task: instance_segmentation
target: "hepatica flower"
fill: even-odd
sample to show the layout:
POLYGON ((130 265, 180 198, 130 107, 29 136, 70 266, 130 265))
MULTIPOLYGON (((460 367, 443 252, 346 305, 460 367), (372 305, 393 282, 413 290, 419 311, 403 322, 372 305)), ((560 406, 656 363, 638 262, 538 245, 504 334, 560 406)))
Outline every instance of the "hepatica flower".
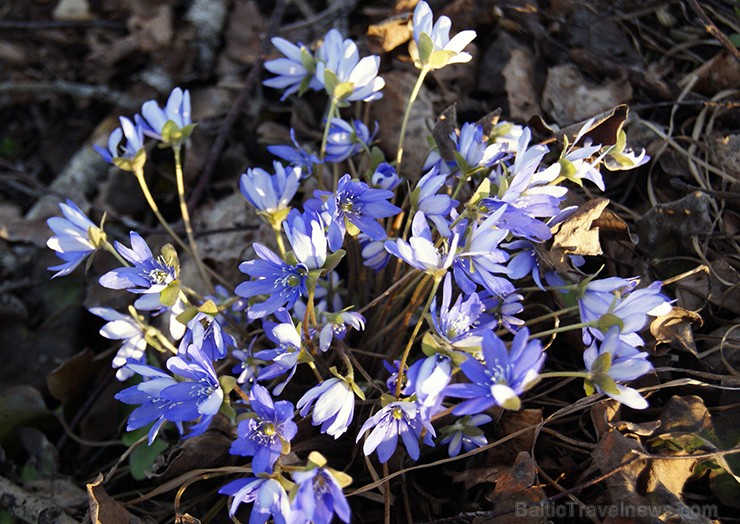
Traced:
POLYGON ((385 83, 383 79, 377 76, 380 58, 374 55, 360 59, 356 44, 350 39, 343 39, 338 30, 332 28, 324 38, 324 42, 317 53, 316 77, 325 88, 330 97, 336 102, 369 101, 376 100, 382 97, 380 90, 384 87, 385 83))
POLYGON ((249 524, 264 524, 271 516, 275 524, 285 524, 292 522, 290 505, 288 496, 285 490, 279 482, 272 478, 248 478, 235 480, 225 485, 219 489, 219 493, 233 497, 229 510, 229 516, 234 516, 240 504, 253 502, 254 505, 250 514, 249 524))
POLYGON ((285 89, 280 101, 282 101, 295 92, 302 94, 309 89, 318 90, 322 88, 321 83, 315 77, 316 60, 309 50, 302 44, 294 44, 280 37, 273 37, 270 42, 285 56, 280 58, 265 61, 264 68, 277 76, 266 80, 262 83, 270 88, 285 89))
POLYGON ((334 194, 323 191, 315 191, 316 198, 306 202, 306 207, 317 212, 325 211, 330 217, 328 232, 329 247, 333 252, 341 248, 345 234, 348 230, 354 236, 361 232, 376 241, 386 239, 386 234, 378 219, 394 216, 402 210, 388 201, 393 195, 392 191, 371 188, 363 182, 356 180, 352 180, 349 174, 345 174, 338 182, 337 189, 334 194), (328 197, 325 203, 321 204, 320 197, 328 197))
POLYGON ((350 508, 337 477, 345 477, 350 481, 347 475, 325 467, 326 461, 318 452, 312 452, 309 457, 309 461, 319 461, 318 465, 305 471, 295 471, 292 476, 297 486, 296 496, 292 509, 306 521, 316 524, 330 524, 335 513, 344 523, 349 523, 351 515, 350 508))
POLYGON ((378 458, 381 463, 386 463, 395 450, 400 436, 409 455, 414 460, 418 460, 420 453, 419 440, 423 428, 427 429, 425 443, 432 445, 431 437, 435 434, 434 429, 428 421, 423 421, 416 403, 405 401, 397 401, 387 404, 365 422, 358 433, 357 442, 368 430, 372 429, 363 446, 363 452, 367 456, 377 449, 378 458))
POLYGON ((510 351, 492 331, 483 333, 482 350, 483 363, 471 356, 460 365, 461 370, 471 382, 451 384, 445 389, 448 396, 467 399, 454 408, 452 413, 456 415, 477 414, 495 405, 508 409, 518 410, 521 404, 519 396, 535 382, 544 360, 541 344, 538 340, 528 341, 529 333, 528 328, 522 328, 515 334, 510 351))
POLYGON ((142 116, 136 115, 135 119, 140 126, 144 134, 170 145, 180 145, 187 139, 194 127, 191 120, 190 92, 177 87, 172 91, 164 108, 160 107, 155 100, 151 100, 144 103, 141 110, 142 116))
POLYGON ((249 168, 240 178, 240 191, 251 205, 257 210, 268 215, 274 215, 284 210, 290 209, 290 203, 298 189, 301 176, 301 168, 290 166, 286 169, 280 162, 274 161, 273 166, 275 171, 274 175, 260 168, 249 168))
POLYGON ((287 401, 273 401, 266 388, 256 384, 252 387, 249 395, 251 408, 254 413, 252 417, 240 421, 237 428, 238 436, 231 446, 230 454, 253 457, 251 466, 254 473, 272 473, 273 465, 287 447, 297 432, 297 426, 293 421, 293 404, 287 401))
POLYGON ((369 130, 362 121, 355 119, 350 123, 340 118, 332 118, 330 123, 326 146, 326 152, 324 160, 333 163, 342 161, 357 154, 363 150, 369 150, 369 146, 373 139, 377 131, 377 122, 375 131, 371 134, 369 130))
POLYGON ((451 26, 450 19, 446 16, 441 16, 433 25, 433 14, 427 2, 420 0, 415 9, 413 15, 413 37, 416 44, 416 51, 413 55, 416 67, 420 69, 427 67, 432 70, 441 68, 449 64, 470 62, 472 56, 462 50, 476 37, 475 31, 470 30, 462 31, 450 39, 449 35, 451 26))
POLYGON ((314 426, 321 425, 320 431, 336 438, 344 434, 353 419, 355 402, 355 395, 349 382, 343 378, 332 377, 309 389, 299 400, 296 405, 301 415, 305 417, 313 405, 312 423, 314 426))
POLYGON ((436 298, 432 303, 430 309, 430 314, 435 332, 450 345, 458 347, 472 347, 480 345, 482 331, 491 327, 492 319, 483 314, 485 308, 477 293, 473 293, 463 301, 463 294, 459 295, 455 303, 451 306, 452 290, 450 274, 446 274, 443 285, 443 298, 438 311, 436 298))
POLYGON ((236 346, 236 341, 232 336, 224 331, 218 319, 210 315, 199 311, 187 324, 188 328, 180 342, 179 348, 179 352, 183 354, 187 353, 187 348, 192 344, 199 348, 210 360, 215 361, 219 360, 227 356, 227 350, 229 346, 236 346))
POLYGON ((297 141, 295 135, 295 130, 291 127, 290 134, 293 146, 281 144, 279 145, 268 145, 267 150, 274 155, 286 161, 300 169, 302 178, 310 177, 313 172, 313 166, 323 163, 317 156, 302 147, 297 141))
POLYGON ((125 117, 119 117, 121 127, 114 130, 110 135, 108 140, 107 149, 94 145, 94 149, 101 155, 106 162, 113 164, 124 170, 131 171, 136 171, 142 169, 145 161, 146 155, 144 147, 144 134, 142 124, 135 124, 129 119, 125 117))
POLYGON ((451 265, 454 259, 459 239, 458 233, 454 233, 446 252, 440 250, 435 246, 430 229, 423 212, 419 211, 415 214, 412 224, 412 235, 408 242, 402 239, 388 240, 384 244, 387 251, 415 268, 433 275, 446 271, 451 265))
POLYGON ((121 340, 122 344, 112 362, 112 368, 117 369, 116 377, 120 382, 132 377, 135 373, 131 368, 123 367, 126 363, 132 361, 144 364, 147 343, 142 325, 129 315, 124 315, 110 308, 96 307, 88 309, 91 313, 102 318, 108 322, 99 331, 100 335, 111 340, 121 340))
POLYGON ((371 180, 373 187, 380 189, 392 190, 401 183, 401 181, 394 167, 386 162, 381 162, 376 168, 372 175, 371 180))
POLYGON ((102 286, 111 289, 126 289, 131 292, 144 295, 134 303, 138 310, 158 310, 166 307, 160 300, 160 293, 177 280, 179 275, 179 263, 171 246, 163 248, 163 254, 155 258, 145 240, 137 233, 133 231, 130 233, 131 249, 116 241, 114 245, 120 255, 133 265, 129 267, 123 267, 112 270, 102 276, 99 281, 102 286))
POLYGON ((51 277, 65 276, 72 272, 85 258, 99 248, 106 244, 106 237, 102 230, 95 225, 79 208, 74 202, 68 199, 65 204, 61 202, 59 205, 64 217, 52 217, 47 220, 47 225, 56 234, 47 240, 47 246, 54 251, 65 263, 47 268, 57 272, 51 277))
POLYGON ((483 432, 478 426, 491 422, 492 418, 489 415, 479 414, 472 416, 465 416, 458 420, 451 426, 446 427, 441 430, 444 436, 439 444, 449 444, 448 449, 448 453, 450 457, 454 457, 458 455, 462 448, 466 453, 487 444, 487 440, 483 432))
POLYGON ((287 377, 273 389, 274 394, 279 395, 295 373, 301 349, 301 335, 291 321, 290 315, 283 309, 275 313, 282 323, 278 324, 267 321, 263 321, 265 333, 269 340, 276 344, 276 347, 255 353, 255 357, 270 363, 260 370, 257 380, 269 380, 287 373, 287 377))
POLYGON ((611 277, 603 279, 590 281, 583 287, 579 301, 582 322, 596 322, 598 326, 585 328, 583 332, 584 343, 588 344, 595 338, 599 340, 603 339, 606 331, 614 325, 619 326, 619 336, 626 343, 633 346, 643 345, 644 341, 638 334, 647 324, 648 316, 660 316, 668 313, 672 307, 666 296, 660 293, 661 283, 657 281, 642 289, 634 290, 638 280, 628 280, 617 277, 611 277))
POLYGON ((652 365, 647 359, 649 354, 640 351, 621 340, 619 326, 612 326, 599 344, 596 339, 585 351, 583 357, 586 368, 591 375, 586 380, 584 386, 588 395, 593 394, 594 389, 634 409, 645 409, 648 405, 647 401, 634 389, 618 383, 636 379, 653 369, 652 365))
POLYGON ((457 205, 457 201, 452 200, 451 197, 444 193, 439 193, 439 191, 445 184, 447 176, 440 172, 438 168, 434 165, 419 181, 410 198, 412 208, 423 212, 426 218, 430 220, 435 226, 442 236, 447 237, 451 234, 448 223, 448 219, 451 209, 457 205))

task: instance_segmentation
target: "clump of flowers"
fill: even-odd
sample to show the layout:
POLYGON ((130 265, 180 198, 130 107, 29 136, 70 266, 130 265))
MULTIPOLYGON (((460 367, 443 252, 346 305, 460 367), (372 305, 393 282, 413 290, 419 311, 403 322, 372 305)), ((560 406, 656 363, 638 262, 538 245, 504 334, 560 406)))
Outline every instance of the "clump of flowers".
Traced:
MULTIPOLYGON (((215 273, 199 258, 182 184, 180 151, 193 131, 189 91, 175 88, 164 108, 149 100, 133 119, 121 117, 121 128, 112 133, 102 158, 136 175, 148 204, 174 242, 155 251, 139 233, 131 230, 128 244, 113 242, 71 201, 60 205, 64 216, 50 219, 49 247, 63 260, 53 277, 68 275, 97 249, 112 254, 120 264, 97 279, 103 287, 133 294, 126 313, 99 306, 90 310, 106 322, 99 333, 121 345, 112 363, 119 381, 134 379, 115 398, 132 407, 126 430, 147 428, 150 445, 158 436, 202 437, 217 416, 231 426, 231 452, 251 473, 222 485, 218 492, 229 497, 229 516, 250 512, 249 523, 351 521, 346 490, 352 481, 339 458, 296 443, 322 433, 347 446, 359 445, 367 460, 389 465, 394 456, 423 461, 428 447, 445 446, 450 457, 464 456, 488 445, 492 409, 517 410, 527 403, 529 393, 540 381, 557 376, 582 377, 587 395, 603 394, 638 410, 648 401, 627 384, 652 370, 641 334, 651 317, 665 314, 671 307, 658 282, 586 275, 571 270, 582 260, 572 257, 559 266, 538 263, 556 228, 574 211, 562 206, 569 188, 589 182, 603 190, 599 166, 635 167, 647 159, 623 144, 591 144, 582 131, 558 159, 549 159, 547 145, 533 144, 530 129, 503 121, 487 128, 475 122, 462 123, 449 137, 447 158, 433 139, 428 165, 422 173, 406 173, 401 154, 409 111, 427 72, 471 60, 465 48, 477 35, 465 30, 450 38, 450 19, 435 18, 425 1, 414 9, 412 56, 420 75, 405 112, 396 159, 387 158, 372 144, 377 126, 342 113, 350 103, 378 100, 384 86, 377 56, 361 57, 357 45, 333 29, 314 47, 277 38, 272 41, 283 57, 268 61, 266 86, 283 91, 281 100, 310 91, 325 92, 327 107, 322 143, 300 144, 291 130, 292 145, 272 146, 273 167, 249 166, 239 180, 239 190, 274 236, 274 246, 254 242, 252 255, 238 265, 245 278, 202 298, 183 281, 179 256, 192 258, 208 283, 215 273), (155 140, 174 152, 185 239, 163 219, 143 177, 147 140, 155 140), (573 305, 562 312, 559 328, 536 331, 525 319, 531 289, 551 290, 573 305), (583 347, 573 349, 584 369, 548 372, 544 337, 570 329, 582 329, 583 347)), ((356 466, 352 475, 370 476, 356 466)))

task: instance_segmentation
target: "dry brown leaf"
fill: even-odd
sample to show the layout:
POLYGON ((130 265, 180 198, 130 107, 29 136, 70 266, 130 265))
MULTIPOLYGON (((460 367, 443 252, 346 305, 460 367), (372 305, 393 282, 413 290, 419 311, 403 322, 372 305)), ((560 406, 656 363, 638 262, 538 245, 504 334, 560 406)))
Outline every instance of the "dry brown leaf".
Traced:
POLYGON ((601 85, 594 85, 587 81, 576 67, 570 63, 549 68, 545 86, 542 97, 542 107, 560 127, 587 119, 616 106, 630 101, 632 97, 632 88, 630 83, 625 79, 609 81, 601 85))
POLYGON ((697 323, 700 328, 703 324, 702 317, 696 313, 678 306, 674 306, 668 314, 657 317, 650 323, 650 332, 656 340, 656 344, 669 344, 672 348, 690 352, 697 355, 691 324, 697 323))
POLYGON ((87 489, 90 512, 90 519, 93 524, 106 524, 110 523, 125 524, 142 524, 146 522, 138 518, 129 512, 117 501, 110 496, 102 485, 103 479, 103 475, 98 473, 98 477, 91 483, 87 484, 87 489))
POLYGON ((555 228, 552 251, 560 251, 565 254, 572 254, 588 256, 598 255, 602 253, 599 237, 599 228, 593 224, 601 215, 603 211, 609 203, 609 199, 597 198, 588 201, 582 205, 564 221, 555 228))
POLYGON ((679 81, 678 85, 682 88, 693 81, 693 77, 698 78, 692 89, 707 95, 712 96, 723 90, 737 88, 740 84, 740 62, 726 51, 722 50, 709 60, 687 75, 679 81))
POLYGON ((389 52, 410 40, 412 33, 409 24, 408 16, 393 17, 385 20, 377 24, 370 25, 367 30, 368 44, 370 48, 371 52, 378 54, 389 52))

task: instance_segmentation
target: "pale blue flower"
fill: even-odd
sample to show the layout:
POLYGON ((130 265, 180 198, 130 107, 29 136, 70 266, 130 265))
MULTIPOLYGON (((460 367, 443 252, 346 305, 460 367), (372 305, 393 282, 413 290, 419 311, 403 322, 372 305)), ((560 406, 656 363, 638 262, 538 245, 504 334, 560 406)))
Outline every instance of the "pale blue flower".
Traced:
POLYGON ((57 272, 51 277, 65 276, 72 272, 90 254, 100 247, 100 242, 96 245, 90 232, 92 230, 100 233, 103 243, 105 238, 101 231, 79 208, 73 201, 67 199, 66 204, 60 203, 59 205, 64 217, 52 217, 47 220, 47 225, 56 234, 47 240, 47 246, 54 251, 65 263, 47 268, 57 272))
POLYGON ((376 168, 371 177, 371 182, 374 188, 392 190, 401 183, 401 179, 398 175, 394 167, 386 162, 381 162, 376 168))
POLYGON ((322 312, 321 316, 326 320, 326 324, 320 329, 319 344, 320 351, 326 352, 329 348, 334 337, 340 340, 344 340, 347 330, 348 325, 359 331, 364 330, 365 326, 365 319, 360 313, 349 311, 341 311, 337 313, 322 312))
POLYGON ((452 361, 449 356, 438 353, 415 362, 408 370, 408 380, 417 399, 420 415, 425 420, 430 420, 430 417, 441 409, 441 404, 444 398, 444 390, 449 383, 452 375, 452 361))
POLYGON ((303 148, 297 141, 295 135, 295 129, 291 128, 290 135, 293 146, 281 144, 282 145, 268 145, 267 150, 274 155, 294 165, 294 169, 299 168, 303 179, 310 177, 313 172, 313 167, 323 163, 317 156, 303 148))
POLYGON ((296 405, 301 415, 305 417, 313 405, 312 422, 314 426, 321 425, 320 431, 332 436, 336 439, 346 432, 353 419, 355 403, 355 394, 347 381, 337 377, 331 377, 310 389, 303 395, 296 405))
POLYGON ((400 437, 409 455, 414 460, 418 460, 420 453, 419 440, 423 429, 428 430, 423 441, 433 446, 431 439, 435 434, 434 429, 431 424, 420 416, 419 407, 415 402, 397 401, 388 404, 367 420, 360 429, 357 438, 358 442, 366 432, 372 428, 363 446, 363 453, 367 456, 377 450, 378 458, 381 463, 386 463, 395 450, 400 437))
POLYGON ((294 405, 287 401, 280 401, 274 402, 267 389, 256 383, 252 388, 249 395, 251 408, 255 415, 240 421, 237 427, 238 437, 231 445, 230 454, 253 457, 251 466, 254 473, 272 473, 274 464, 283 452, 284 444, 288 444, 295 436, 297 432, 297 426, 293 420, 294 405))
POLYGON ((298 487, 294 503, 293 510, 308 522, 315 524, 330 524, 335 513, 345 524, 350 522, 351 513, 349 505, 338 482, 329 470, 324 467, 317 467, 304 471, 297 471, 293 473, 293 479, 298 487))
POLYGON ((371 134, 367 126, 361 120, 353 119, 351 123, 339 118, 332 118, 330 124, 328 133, 324 161, 333 163, 340 162, 359 153, 364 150, 369 150, 369 146, 373 139, 377 131, 377 122, 375 127, 375 131, 371 134))
POLYGON ((136 114, 135 119, 141 127, 144 134, 161 141, 163 140, 163 134, 166 122, 172 122, 177 130, 184 132, 186 138, 190 131, 186 128, 192 125, 191 116, 191 109, 190 94, 188 90, 183 90, 178 87, 172 91, 164 108, 162 108, 153 100, 148 101, 143 104, 141 110, 141 117, 136 114))
POLYGON ((521 403, 519 396, 534 383, 544 362, 544 354, 539 340, 528 340, 529 331, 526 327, 519 330, 514 336, 510 351, 492 331, 483 332, 482 349, 483 363, 471 355, 460 366, 462 372, 472 382, 451 384, 446 389, 446 395, 454 397, 467 399, 453 409, 452 413, 456 415, 475 414, 480 413, 492 406, 498 405, 507 409, 519 409, 521 403))
POLYGON ((112 361, 112 368, 117 369, 116 376, 119 381, 124 381, 136 374, 130 367, 122 367, 129 362, 144 363, 147 344, 143 327, 131 316, 122 314, 110 308, 95 307, 89 309, 90 313, 102 318, 108 322, 99 331, 100 335, 111 340, 121 340, 122 344, 112 361))
POLYGON ((274 88, 285 90, 281 98, 281 102, 296 91, 300 94, 309 89, 318 90, 322 88, 321 83, 314 76, 316 64, 315 58, 305 46, 300 43, 296 45, 280 37, 272 37, 271 42, 285 57, 266 61, 264 65, 265 69, 278 76, 263 81, 264 85, 274 88))
POLYGON ((446 16, 441 16, 433 26, 433 15, 428 3, 422 0, 417 4, 413 14, 413 36, 419 52, 424 45, 420 40, 424 34, 430 39, 433 45, 430 56, 421 57, 418 51, 415 59, 418 68, 427 65, 432 69, 438 69, 447 65, 457 63, 465 63, 470 61, 472 56, 463 50, 476 36, 475 31, 470 30, 462 31, 450 39, 449 34, 451 26, 450 19, 446 16), (439 58, 435 60, 435 52, 439 58), (428 60, 432 58, 432 63, 428 60))
POLYGON ((648 359, 648 353, 639 351, 634 347, 624 342, 620 337, 620 331, 618 326, 612 326, 599 344, 595 338, 583 355, 585 365, 587 370, 596 376, 591 376, 592 380, 587 379, 596 390, 634 409, 645 409, 648 405, 647 401, 634 389, 620 384, 610 384, 617 389, 616 392, 612 387, 602 388, 598 375, 605 374, 616 382, 627 382, 638 378, 652 370, 653 366, 648 359), (605 365, 603 355, 608 354, 609 365, 605 365))
POLYGON ((494 320, 484 314, 485 308, 477 293, 472 293, 463 302, 463 294, 459 295, 451 307, 452 291, 451 278, 449 272, 445 277, 443 284, 443 298, 438 311, 436 297, 430 308, 430 314, 435 332, 443 339, 451 345, 458 347, 474 347, 480 345, 481 339, 481 331, 489 329, 494 320))
POLYGON ((327 254, 327 236, 320 218, 310 211, 302 214, 294 209, 288 214, 287 220, 282 224, 296 259, 308 269, 313 270, 322 268, 326 262, 327 254))
POLYGON ((450 211, 459 203, 444 193, 439 193, 439 190, 445 186, 446 179, 446 175, 441 173, 436 166, 423 175, 420 179, 410 198, 412 208, 424 213, 425 217, 433 223, 441 235, 445 237, 449 237, 451 233, 449 227, 449 219, 450 211))
POLYGON ((377 76, 380 58, 374 55, 360 59, 356 44, 350 39, 343 39, 338 30, 332 28, 324 38, 324 42, 317 52, 318 62, 316 68, 316 77, 324 86, 330 96, 341 102, 364 101, 368 102, 382 97, 380 90, 384 87, 385 83, 383 79, 377 76), (336 83, 328 80, 330 76, 327 71, 336 79, 336 83), (341 87, 346 85, 348 89, 341 87))
POLYGON ((92 146, 101 155, 106 162, 117 165, 122 168, 129 169, 116 160, 121 159, 125 161, 134 162, 144 149, 144 138, 143 127, 139 124, 135 124, 128 118, 122 116, 118 118, 122 126, 117 128, 110 134, 107 146, 107 150, 97 145, 92 146), (125 143, 121 143, 125 137, 125 143))
POLYGON ((456 232, 452 235, 448 248, 442 247, 441 251, 435 246, 428 223, 423 212, 417 210, 412 223, 412 235, 408 242, 402 239, 388 240, 384 244, 387 251, 415 268, 433 275, 446 271, 451 266, 455 256, 460 235, 456 232))
POLYGON ((488 442, 483 432, 478 426, 491 422, 492 418, 489 415, 479 414, 472 416, 465 416, 459 419, 451 426, 446 427, 441 430, 446 436, 440 441, 440 444, 449 444, 448 449, 448 453, 450 457, 454 457, 458 455, 463 448, 466 453, 480 447, 485 446, 488 442))
POLYGON ((273 166, 275 171, 274 175, 260 168, 249 168, 240 178, 240 191, 251 205, 259 211, 267 213, 275 213, 290 207, 290 203, 298 189, 301 176, 301 168, 290 166, 286 169, 280 162, 274 161, 273 166))
POLYGON ((258 380, 263 381, 272 379, 287 373, 287 377, 272 390, 275 395, 281 394, 284 388, 295 373, 302 345, 301 335, 292 323, 290 316, 285 310, 279 310, 274 313, 282 323, 277 324, 266 320, 263 323, 265 334, 277 347, 258 351, 254 356, 269 363, 259 371, 258 380))
POLYGON ((187 353, 187 349, 192 343, 203 351, 207 357, 213 361, 219 360, 227 356, 227 351, 229 346, 234 347, 236 343, 235 339, 230 335, 224 331, 218 319, 199 311, 187 324, 187 329, 183 337, 180 342, 179 349, 180 354, 187 353))
POLYGON ((278 481, 272 478, 251 478, 240 479, 230 482, 219 489, 219 493, 233 497, 229 510, 229 516, 234 516, 241 503, 255 503, 250 513, 249 524, 265 524, 271 516, 275 524, 287 524, 293 520, 288 496, 285 490, 278 481))
POLYGON ((390 258, 390 254, 385 248, 383 240, 375 241, 366 235, 361 234, 357 237, 361 247, 361 254, 363 261, 363 265, 372 269, 376 272, 385 267, 390 258))

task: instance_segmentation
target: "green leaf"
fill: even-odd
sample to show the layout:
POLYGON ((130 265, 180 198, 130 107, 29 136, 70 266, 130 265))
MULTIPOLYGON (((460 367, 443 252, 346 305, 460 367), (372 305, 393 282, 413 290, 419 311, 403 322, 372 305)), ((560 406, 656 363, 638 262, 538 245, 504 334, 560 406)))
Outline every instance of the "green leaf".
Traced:
POLYGON ((168 243, 163 246, 161 250, 161 254, 166 264, 174 268, 177 275, 180 269, 179 260, 176 249, 170 244, 168 243))
POLYGON ((337 100, 342 100, 352 94, 354 90, 354 82, 342 82, 337 85, 334 90, 332 96, 337 100))
POLYGON ((450 60, 458 54, 454 51, 448 50, 437 50, 432 53, 429 62, 431 69, 439 69, 444 67, 448 64, 450 60))
POLYGON ((324 69, 324 82, 325 88, 327 92, 330 96, 334 96, 335 90, 339 83, 339 80, 334 72, 328 69, 324 69))
POLYGON ((481 200, 490 196, 491 192, 491 184, 490 179, 484 178, 483 180, 476 189, 470 200, 471 204, 477 204, 481 200))
MULTIPOLYGON (((146 445, 146 442, 137 446, 129 456, 129 462, 132 477, 136 480, 142 480, 147 479, 152 470, 152 467, 156 459, 164 450, 168 448, 168 443, 158 436, 150 445, 146 445)), ((151 425, 124 434, 122 440, 125 445, 130 446, 139 441, 142 437, 146 436, 151 425)))
POLYGON ((193 306, 188 308, 184 311, 176 316, 176 320, 185 326, 189 322, 195 317, 198 312, 199 308, 193 306))
POLYGON ((599 374, 591 377, 591 379, 595 385, 599 387, 603 392, 609 395, 619 395, 619 390, 616 386, 615 382, 609 375, 605 374, 599 374))
POLYGON ((236 377, 229 375, 221 375, 218 379, 220 386, 226 396, 233 390, 237 383, 236 377))
POLYGON ((203 313, 214 317, 219 314, 219 308, 212 299, 207 299, 202 305, 197 308, 197 310, 203 313))
POLYGON ((434 44, 430 36, 426 33, 422 32, 419 38, 417 46, 419 56, 419 60, 422 65, 426 65, 430 60, 431 55, 434 51, 434 44))
POLYGON ((436 339, 430 332, 426 332, 423 337, 421 344, 423 353, 428 356, 433 356, 438 353, 442 352, 443 349, 436 339))
POLYGON ((342 249, 338 249, 338 250, 328 255, 322 269, 322 274, 328 273, 335 269, 346 254, 346 251, 342 249))
POLYGON ((176 302, 180 295, 181 286, 179 280, 174 280, 163 290, 160 293, 160 300, 161 304, 167 307, 172 307, 176 302))
POLYGON ((591 371, 593 375, 603 374, 608 372, 611 366, 611 353, 605 352, 598 356, 594 361, 591 367, 591 371))

